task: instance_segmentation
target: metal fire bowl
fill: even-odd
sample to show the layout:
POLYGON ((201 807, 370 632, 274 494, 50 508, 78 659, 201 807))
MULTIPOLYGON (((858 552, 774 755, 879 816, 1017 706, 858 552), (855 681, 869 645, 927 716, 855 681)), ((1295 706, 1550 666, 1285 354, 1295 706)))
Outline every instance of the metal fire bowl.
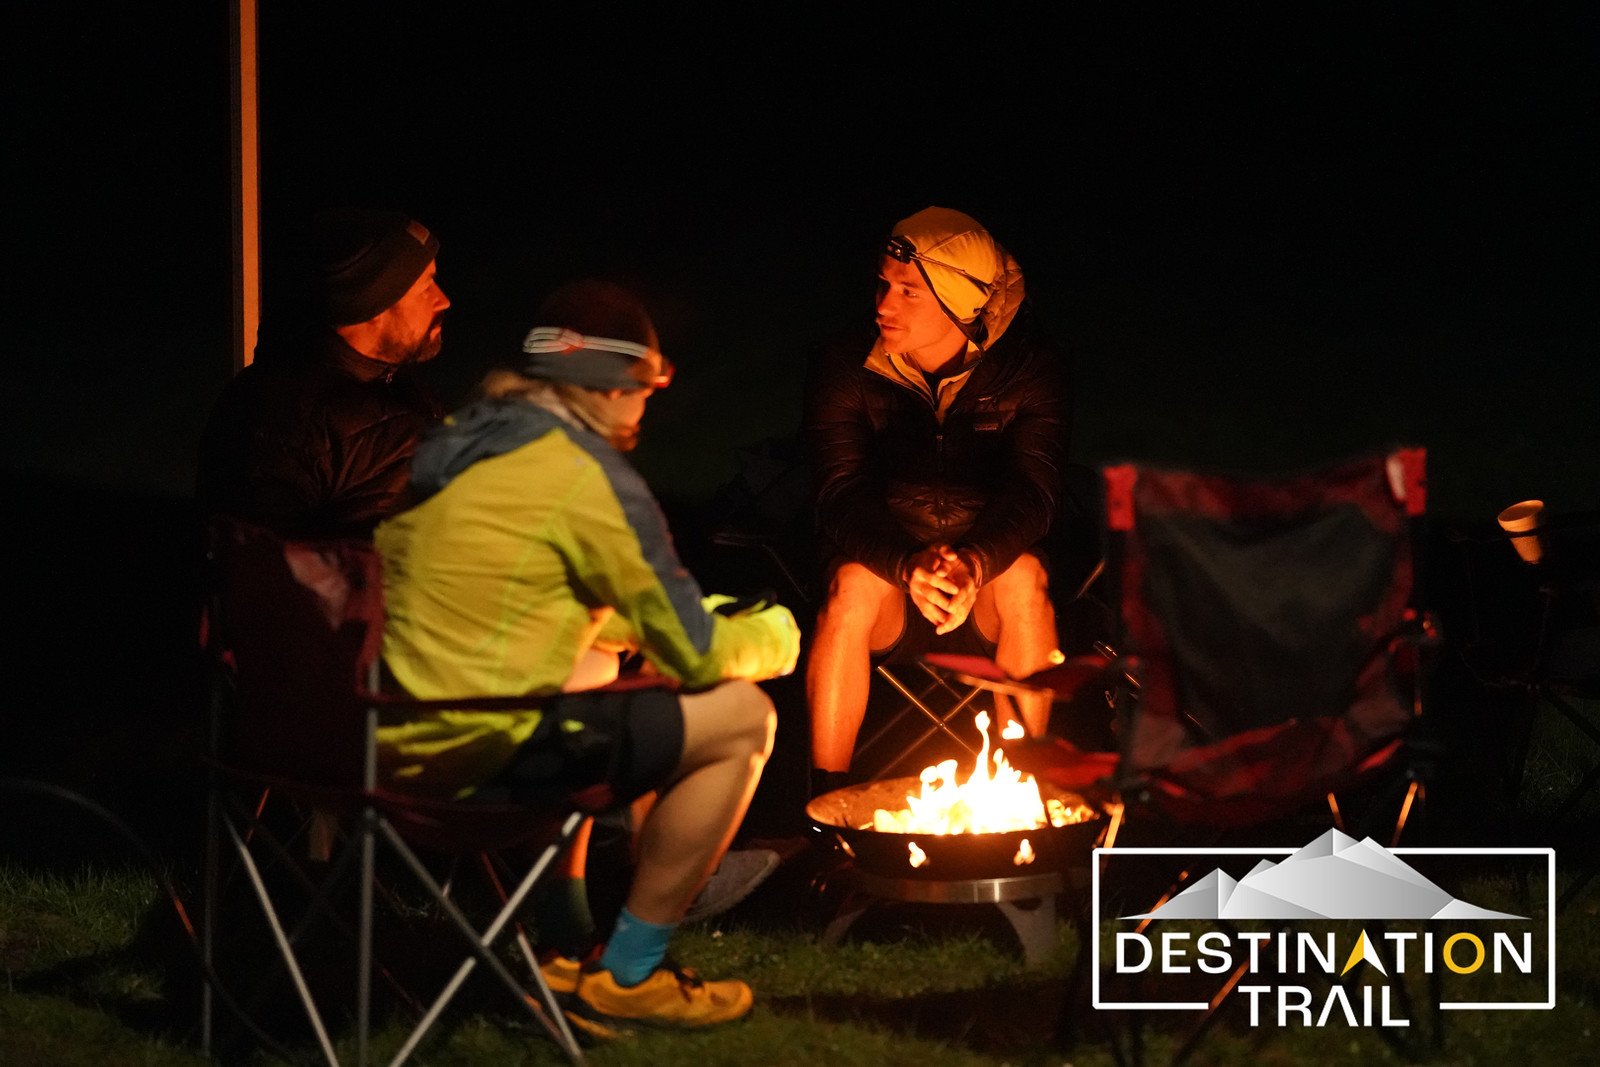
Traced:
MULTIPOLYGON (((882 832, 871 829, 875 809, 903 809, 906 795, 920 791, 920 779, 908 777, 863 783, 817 796, 806 807, 807 816, 821 833, 832 835, 855 863, 857 875, 866 891, 905 900, 936 902, 992 902, 1037 897, 1061 890, 1063 872, 1076 864, 1085 864, 1100 834, 1103 820, 1097 815, 1078 823, 999 833, 948 835, 882 832), (1024 838, 1036 854, 1032 863, 1017 866, 1013 861, 1024 838), (910 866, 908 845, 913 841, 926 855, 928 861, 918 868, 910 866)), ((1085 802, 1080 796, 1039 783, 1042 797, 1059 799, 1070 808, 1085 802)))

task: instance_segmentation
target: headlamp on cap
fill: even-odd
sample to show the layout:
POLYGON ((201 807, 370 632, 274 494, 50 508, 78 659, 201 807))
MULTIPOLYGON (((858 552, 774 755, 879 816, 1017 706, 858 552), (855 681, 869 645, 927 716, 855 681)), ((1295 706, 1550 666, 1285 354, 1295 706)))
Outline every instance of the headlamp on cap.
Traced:
POLYGON ((663 389, 670 384, 676 368, 658 350, 643 344, 612 338, 586 335, 566 327, 536 327, 527 334, 521 350, 529 356, 521 371, 529 377, 565 382, 585 388, 603 391, 614 389, 633 391, 644 388, 663 389))
POLYGON ((916 261, 932 265, 952 272, 964 278, 986 295, 992 291, 991 283, 983 281, 957 265, 931 257, 917 251, 916 247, 910 239, 902 235, 891 235, 886 242, 883 253, 901 263, 910 263, 916 261))

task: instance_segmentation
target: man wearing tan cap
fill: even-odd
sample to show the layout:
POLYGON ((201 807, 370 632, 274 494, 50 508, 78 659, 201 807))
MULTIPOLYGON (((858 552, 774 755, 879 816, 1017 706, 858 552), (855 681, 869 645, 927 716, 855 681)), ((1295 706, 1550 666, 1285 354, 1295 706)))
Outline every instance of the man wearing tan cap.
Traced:
MULTIPOLYGON (((1058 508, 1069 439, 1071 399, 1060 355, 1031 332, 1021 267, 979 222, 962 212, 934 205, 895 224, 880 254, 875 339, 837 347, 811 369, 803 427, 817 489, 816 514, 829 583, 808 656, 806 683, 811 720, 814 795, 845 785, 867 701, 872 664, 894 655, 906 659, 937 648, 991 654, 1002 668, 1019 678, 1050 664, 1058 642, 1042 544, 1058 508)), ((1044 700, 1018 708, 1031 735, 1045 732, 1051 706, 1044 700)))
POLYGON ((197 494, 203 514, 226 514, 263 525, 291 537, 369 536, 376 523, 402 506, 411 458, 422 432, 444 414, 437 400, 408 372, 441 351, 443 312, 451 305, 436 279, 437 238, 423 225, 400 212, 344 207, 319 213, 294 245, 292 273, 284 279, 287 292, 264 325, 255 360, 232 379, 214 405, 201 440, 197 494))

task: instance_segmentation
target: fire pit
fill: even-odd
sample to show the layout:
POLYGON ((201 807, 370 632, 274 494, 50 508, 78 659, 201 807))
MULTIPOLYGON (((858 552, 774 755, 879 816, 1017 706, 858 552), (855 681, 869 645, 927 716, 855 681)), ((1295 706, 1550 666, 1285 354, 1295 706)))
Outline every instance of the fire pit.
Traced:
POLYGON ((872 781, 815 797, 805 810, 815 830, 830 837, 849 860, 843 868, 852 890, 825 932, 824 943, 835 943, 871 904, 881 900, 941 904, 995 904, 1017 932, 1030 967, 1047 956, 1054 940, 1055 900, 1066 886, 1065 873, 1076 865, 1085 867, 1104 822, 1079 796, 1042 785, 1012 769, 998 750, 990 760, 987 713, 976 716, 985 741, 972 773, 961 781, 953 760, 924 770, 921 776, 872 781))

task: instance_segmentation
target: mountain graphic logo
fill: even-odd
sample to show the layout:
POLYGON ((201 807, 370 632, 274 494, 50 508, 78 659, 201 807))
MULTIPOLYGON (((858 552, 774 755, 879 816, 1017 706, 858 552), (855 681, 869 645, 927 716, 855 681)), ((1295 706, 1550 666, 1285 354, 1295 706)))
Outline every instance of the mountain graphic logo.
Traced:
POLYGON ((1420 874, 1369 837, 1358 841, 1336 830, 1329 830, 1276 864, 1264 859, 1238 881, 1218 868, 1151 912, 1120 917, 1126 919, 1216 919, 1239 920, 1337 919, 1422 919, 1427 920, 1522 919, 1526 917, 1485 909, 1458 899, 1420 874))

